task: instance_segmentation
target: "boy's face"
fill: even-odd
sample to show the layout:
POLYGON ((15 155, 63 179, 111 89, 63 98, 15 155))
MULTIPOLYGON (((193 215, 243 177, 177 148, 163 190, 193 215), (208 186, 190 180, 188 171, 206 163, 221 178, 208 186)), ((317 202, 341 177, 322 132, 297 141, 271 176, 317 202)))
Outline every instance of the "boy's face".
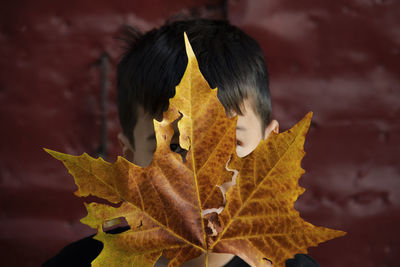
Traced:
MULTIPOLYGON (((262 139, 266 139, 272 131, 278 131, 278 126, 277 121, 272 121, 270 125, 267 126, 265 130, 262 128, 262 124, 261 120, 258 116, 254 111, 251 101, 246 99, 243 103, 243 110, 242 115, 238 115, 236 130, 236 152, 239 157, 244 157, 251 153, 257 146, 262 139)), ((236 116, 237 114, 233 112, 228 115, 230 116, 236 116)))
MULTIPOLYGON (((121 134, 118 136, 123 149, 124 157, 139 166, 145 167, 149 165, 152 159, 153 154, 156 148, 155 131, 154 133, 153 118, 149 115, 144 113, 143 109, 139 108, 138 111, 138 119, 133 131, 133 136, 135 144, 135 148, 133 149, 126 137, 121 134)), ((237 141, 236 152, 239 157, 244 157, 251 153, 257 146, 262 139, 266 139, 272 131, 277 132, 279 131, 278 121, 274 120, 263 131, 261 121, 256 114, 253 109, 250 101, 245 100, 243 104, 243 114, 238 116, 236 131, 236 137, 237 141)), ((175 133, 171 141, 171 150, 180 154, 184 154, 186 151, 179 147, 179 135, 177 127, 175 122, 174 127, 175 133)), ((230 113, 229 116, 235 116, 235 113, 230 113)))

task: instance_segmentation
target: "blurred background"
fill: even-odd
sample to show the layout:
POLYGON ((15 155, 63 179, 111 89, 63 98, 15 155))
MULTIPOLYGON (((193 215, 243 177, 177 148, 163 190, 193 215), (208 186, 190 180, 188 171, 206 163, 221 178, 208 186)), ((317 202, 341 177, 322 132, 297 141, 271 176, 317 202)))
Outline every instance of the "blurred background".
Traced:
POLYGON ((144 31, 162 25, 167 18, 181 14, 212 18, 228 19, 257 40, 263 49, 270 73, 273 110, 273 117, 279 120, 282 130, 289 128, 311 110, 315 113, 306 145, 307 154, 303 162, 306 173, 299 182, 307 189, 295 204, 302 217, 313 224, 348 231, 347 235, 310 249, 309 253, 324 267, 361 266, 399 266, 400 244, 400 47, 400 1, 390 0, 296 0, 216 0, 80 1, 76 0, 62 1, 40 0, 36 1, 3 1, 0 5, 0 118, 0 250, 2 266, 38 266, 69 243, 95 232, 78 220, 86 215, 82 201, 72 194, 76 189, 72 178, 61 164, 43 151, 43 147, 73 154, 88 153, 93 156, 101 155, 113 162, 120 151, 116 136, 120 130, 116 107, 115 70, 122 44, 113 38, 121 25, 130 24, 144 31))

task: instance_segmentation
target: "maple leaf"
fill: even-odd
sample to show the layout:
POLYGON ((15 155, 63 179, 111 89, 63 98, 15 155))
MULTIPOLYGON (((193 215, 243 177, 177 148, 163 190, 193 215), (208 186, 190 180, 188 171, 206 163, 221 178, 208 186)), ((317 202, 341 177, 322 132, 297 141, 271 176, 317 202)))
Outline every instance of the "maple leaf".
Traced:
POLYGON ((229 253, 238 255, 253 266, 263 266, 266 258, 273 260, 274 266, 283 266, 286 259, 297 253, 306 253, 308 247, 344 234, 344 232, 314 226, 302 220, 293 204, 304 189, 298 185, 298 180, 304 171, 299 164, 304 155, 303 146, 311 119, 310 113, 289 131, 279 134, 273 134, 259 145, 248 157, 240 158, 235 155, 235 138, 236 118, 227 118, 224 109, 217 99, 217 89, 211 89, 200 73, 196 58, 185 35, 186 50, 188 57, 188 66, 164 117, 162 122, 154 121, 157 147, 150 165, 144 168, 135 165, 120 157, 111 165, 100 158, 94 159, 87 155, 73 156, 46 149, 53 157, 62 161, 74 178, 79 189, 74 193, 79 197, 93 195, 118 205, 95 203, 85 204, 88 214, 81 222, 99 231, 95 238, 104 243, 104 248, 98 257, 92 262, 92 266, 152 266, 162 254, 170 260, 168 267, 178 266, 188 260, 207 252, 229 253), (174 132, 172 123, 179 119, 178 126, 180 137, 180 146, 189 151, 184 162, 179 154, 170 151, 170 142, 174 132), (124 217, 130 226, 128 231, 118 234, 104 233, 103 227, 107 222, 124 217), (224 194, 223 185, 237 182, 224 194))

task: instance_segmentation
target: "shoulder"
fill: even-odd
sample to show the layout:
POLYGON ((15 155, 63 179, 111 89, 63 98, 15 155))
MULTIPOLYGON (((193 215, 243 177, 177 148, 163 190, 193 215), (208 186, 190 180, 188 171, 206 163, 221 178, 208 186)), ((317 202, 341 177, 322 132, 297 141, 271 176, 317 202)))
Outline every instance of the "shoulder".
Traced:
POLYGON ((93 236, 89 236, 70 244, 65 247, 55 256, 44 263, 42 267, 61 266, 90 266, 92 261, 96 258, 103 248, 103 244, 99 241, 93 239, 93 236))
MULTIPOLYGON (((92 235, 72 243, 63 248, 59 253, 52 258, 46 261, 42 266, 45 267, 60 266, 58 267, 69 266, 91 266, 91 262, 98 256, 103 248, 103 244, 100 241, 93 239, 93 235, 92 235)), ((111 233, 118 233, 123 232, 129 229, 129 227, 120 227, 106 232, 111 233)))
POLYGON ((308 255, 304 254, 296 254, 294 258, 286 261, 286 267, 320 267, 320 265, 312 258, 308 255))

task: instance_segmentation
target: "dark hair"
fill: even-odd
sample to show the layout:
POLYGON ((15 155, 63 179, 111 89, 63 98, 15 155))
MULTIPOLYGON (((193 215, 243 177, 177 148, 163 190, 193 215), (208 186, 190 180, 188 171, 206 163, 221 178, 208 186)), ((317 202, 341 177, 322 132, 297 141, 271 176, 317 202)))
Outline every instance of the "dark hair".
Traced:
POLYGON ((269 124, 271 110, 268 75, 262 52, 256 41, 234 26, 225 21, 197 19, 182 21, 168 22, 160 28, 152 30, 143 35, 133 28, 125 27, 123 38, 126 42, 127 48, 121 59, 117 69, 118 108, 120 122, 124 133, 134 145, 132 132, 137 120, 137 109, 138 105, 142 106, 145 112, 155 116, 168 108, 169 100, 175 93, 175 86, 180 82, 187 64, 187 57, 185 52, 183 32, 186 32, 198 60, 200 69, 211 88, 218 87, 218 98, 226 110, 242 114, 242 108, 243 100, 249 98, 255 108, 255 113, 261 118, 263 129, 269 124))

